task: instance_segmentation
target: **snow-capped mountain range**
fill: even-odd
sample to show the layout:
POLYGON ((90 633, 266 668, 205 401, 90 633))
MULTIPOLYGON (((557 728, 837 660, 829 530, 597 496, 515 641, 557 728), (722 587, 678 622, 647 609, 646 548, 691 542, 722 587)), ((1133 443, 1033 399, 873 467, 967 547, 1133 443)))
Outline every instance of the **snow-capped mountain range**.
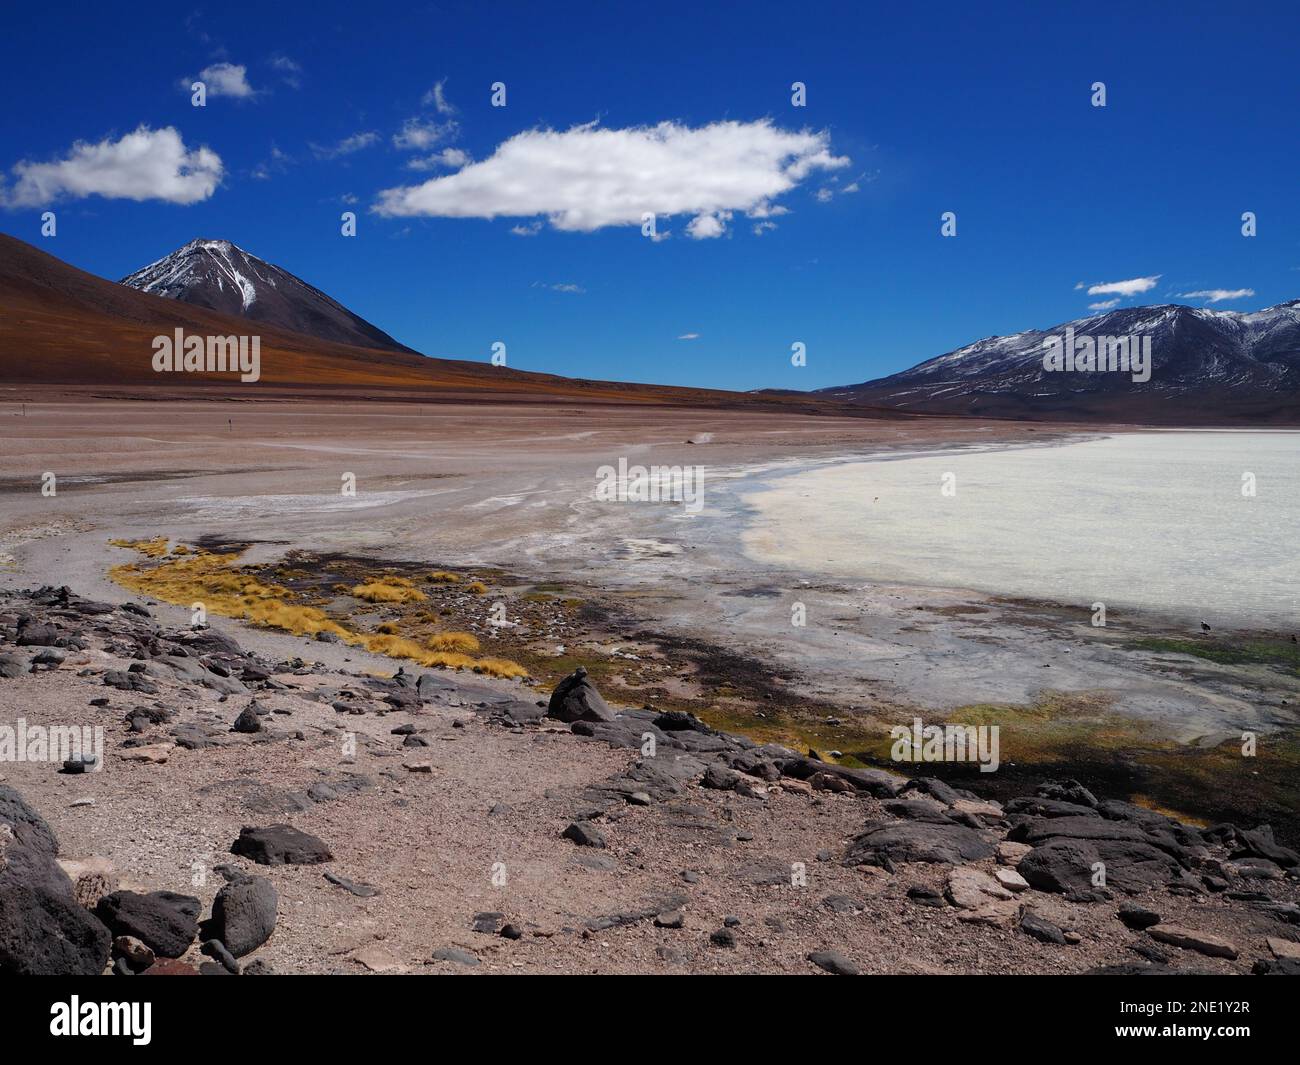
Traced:
POLYGON ((1020 417, 1050 416, 1170 422, 1249 418, 1273 422, 1300 423, 1300 299, 1254 312, 1242 313, 1169 305, 1123 308, 1042 329, 983 339, 893 375, 859 384, 818 390, 821 395, 908 410, 1020 417), (1131 373, 1044 370, 1045 342, 1070 333, 1075 337, 1150 337, 1151 359, 1150 380, 1136 382, 1131 373))
POLYGON ((326 340, 363 347, 410 352, 409 348, 294 275, 247 252, 227 240, 197 239, 122 279, 121 283, 141 291, 261 322, 326 340))

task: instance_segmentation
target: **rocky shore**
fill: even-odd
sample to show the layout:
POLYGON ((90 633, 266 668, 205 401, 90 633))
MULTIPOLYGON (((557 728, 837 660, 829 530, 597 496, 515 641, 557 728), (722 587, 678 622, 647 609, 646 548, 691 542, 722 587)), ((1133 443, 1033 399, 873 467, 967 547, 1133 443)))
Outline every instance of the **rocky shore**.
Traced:
POLYGON ((837 765, 833 758, 719 732, 680 710, 610 707, 581 668, 546 697, 520 683, 434 670, 384 674, 317 663, 310 640, 288 661, 243 649, 235 628, 167 628, 144 602, 103 603, 50 587, 0 594, 0 973, 228 974, 375 972, 1280 973, 1300 972, 1300 856, 1277 843, 1269 826, 1191 825, 1071 781, 1050 782, 1007 802, 986 801, 934 778, 837 765), (73 729, 102 729, 103 749, 57 750, 73 729))

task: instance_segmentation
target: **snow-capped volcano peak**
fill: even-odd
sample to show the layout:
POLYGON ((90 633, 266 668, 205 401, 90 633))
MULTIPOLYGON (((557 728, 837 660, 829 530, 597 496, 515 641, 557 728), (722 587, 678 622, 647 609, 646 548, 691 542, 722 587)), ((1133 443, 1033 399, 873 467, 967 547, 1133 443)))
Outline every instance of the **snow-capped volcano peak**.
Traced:
POLYGON ((411 351, 388 335, 294 275, 251 254, 225 239, 199 238, 122 279, 121 283, 144 292, 201 306, 335 342, 365 347, 411 351))

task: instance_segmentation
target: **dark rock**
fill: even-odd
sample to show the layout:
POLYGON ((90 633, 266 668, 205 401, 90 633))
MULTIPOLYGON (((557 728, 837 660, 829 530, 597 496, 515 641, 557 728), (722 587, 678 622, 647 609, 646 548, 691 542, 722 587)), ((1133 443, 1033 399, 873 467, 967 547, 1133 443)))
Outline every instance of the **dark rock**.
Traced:
POLYGON ((1037 789, 1037 794, 1044 798, 1089 807, 1095 807, 1099 804, 1096 796, 1079 782, 1074 779, 1064 781, 1050 781, 1042 783, 1037 789))
POLYGON ((242 957, 257 949, 269 939, 277 924, 278 895, 270 879, 258 876, 241 876, 222 887, 214 898, 212 910, 212 935, 223 943, 235 957, 242 957))
POLYGON ((7 653, 0 655, 0 678, 9 679, 16 679, 31 671, 30 662, 26 655, 7 653))
POLYGON ((710 936, 710 943, 715 946, 726 949, 731 949, 735 948, 737 941, 734 932, 730 929, 724 927, 713 932, 710 936))
POLYGON ((563 838, 569 839, 579 846, 598 848, 603 849, 607 845, 603 835, 588 822, 572 822, 562 833, 563 838))
POLYGON ((240 975, 241 969, 237 960, 220 940, 212 939, 202 942, 201 949, 202 953, 212 958, 223 967, 229 974, 240 975))
POLYGON ((342 888, 359 897, 371 897, 381 894, 379 890, 371 885, 353 881, 345 877, 326 871, 324 875, 326 880, 342 888))
POLYGON ((241 855, 261 865, 315 864, 332 860, 333 856, 325 843, 316 837, 284 824, 277 824, 265 827, 244 827, 231 849, 232 853, 241 855))
POLYGON ((655 926, 666 929, 681 929, 684 925, 684 915, 680 910, 657 915, 654 919, 655 926))
POLYGON ((617 715, 605 702, 595 687, 588 679, 585 667, 580 667, 560 681, 550 696, 546 716, 567 722, 613 722, 617 715))
POLYGON ((713 735, 715 731, 691 714, 683 711, 670 711, 657 715, 653 721, 655 727, 665 732, 682 731, 695 731, 713 735))
POLYGON ((1287 958, 1285 959, 1259 959, 1252 965, 1252 975, 1300 975, 1300 960, 1287 958))
POLYGON ((704 787, 717 790, 734 790, 741 777, 737 771, 714 763, 708 767, 701 781, 704 787))
POLYGON ((913 903, 934 908, 944 908, 947 904, 941 892, 934 888, 921 884, 914 884, 907 889, 906 895, 913 903))
POLYGON ((266 712, 260 706, 255 700, 244 709, 236 719, 232 727, 235 732, 250 734, 262 732, 265 728, 262 719, 266 712))
POLYGON ((1063 894, 1073 901, 1093 902, 1106 898, 1105 892, 1093 885, 1093 866, 1101 860, 1094 846, 1089 842, 1063 838, 1051 840, 1035 848, 1017 863, 1017 871, 1034 889, 1063 894))
POLYGON ((1140 931, 1160 923, 1161 915, 1153 911, 1132 903, 1121 903, 1116 916, 1121 922, 1131 929, 1140 931))
POLYGON ((117 891, 101 899, 95 910, 96 914, 115 936, 131 936, 146 944, 159 958, 177 958, 184 954, 198 934, 198 920, 201 904, 198 898, 165 891, 159 891, 141 894, 130 891, 117 891))
POLYGON ((1020 927, 1021 931, 1034 938, 1043 942, 1062 945, 1066 944, 1066 938, 1062 930, 1056 925, 1030 910, 1026 910, 1021 917, 1020 927))
POLYGON ((885 861, 939 863, 957 865, 993 856, 994 848, 978 831, 963 825, 913 822, 889 822, 872 825, 850 842, 844 861, 844 865, 883 865, 885 861))
POLYGON ((807 957, 810 962, 827 972, 837 975, 860 975, 860 970, 857 965, 834 950, 812 952, 807 957))
POLYGON ((483 912, 475 915, 472 924, 472 930, 478 933, 496 935, 500 931, 504 921, 504 914, 499 912, 483 912))
POLYGON ((894 798, 907 783, 906 778, 879 769, 859 769, 841 766, 806 757, 792 756, 778 763, 783 774, 798 779, 807 780, 818 774, 826 774, 851 785, 856 790, 862 791, 879 798, 894 798))
POLYGON ((77 902, 71 880, 57 862, 58 845, 45 820, 11 787, 0 785, 0 975, 98 975, 107 964, 112 937, 104 924, 77 902))

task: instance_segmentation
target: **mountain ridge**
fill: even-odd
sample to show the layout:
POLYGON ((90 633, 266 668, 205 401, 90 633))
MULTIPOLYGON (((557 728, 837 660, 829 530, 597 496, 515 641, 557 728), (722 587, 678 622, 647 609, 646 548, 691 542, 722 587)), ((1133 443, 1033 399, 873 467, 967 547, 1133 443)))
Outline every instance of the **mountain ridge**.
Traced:
POLYGON ((1049 327, 987 337, 923 361, 904 371, 855 384, 818 389, 812 394, 918 412, 976 415, 990 417, 1101 418, 1161 423, 1250 420, 1300 425, 1300 299, 1249 312, 1221 311, 1173 303, 1113 309, 1049 327), (1151 376, 1147 382, 1135 381, 1130 373, 1044 369, 1045 342, 1069 330, 1077 337, 1134 337, 1151 339, 1151 376))

